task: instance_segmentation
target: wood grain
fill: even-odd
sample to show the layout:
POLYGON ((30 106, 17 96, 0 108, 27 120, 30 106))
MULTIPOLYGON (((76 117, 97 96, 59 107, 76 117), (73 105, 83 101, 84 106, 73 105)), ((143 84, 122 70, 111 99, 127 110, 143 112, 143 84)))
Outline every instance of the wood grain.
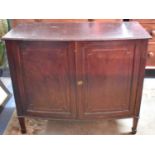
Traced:
POLYGON ((13 29, 2 38, 5 40, 21 40, 42 41, 97 41, 118 40, 122 40, 129 39, 127 40, 140 39, 148 39, 152 37, 136 22, 111 23, 102 23, 88 22, 80 23, 82 22, 78 23, 44 23, 24 24, 20 25, 13 29))
POLYGON ((25 93, 26 102, 26 114, 35 113, 32 115, 38 115, 47 113, 49 116, 62 118, 67 117, 67 118, 71 117, 75 117, 75 104, 74 97, 75 99, 74 88, 74 83, 71 81, 74 81, 74 70, 72 69, 74 66, 74 49, 72 49, 72 44, 67 42, 57 42, 53 43, 49 42, 21 42, 20 47, 20 56, 22 60, 21 68, 25 93))
POLYGON ((153 38, 149 40, 148 51, 147 58, 146 69, 149 70, 153 68, 155 68, 155 32, 154 34, 155 28, 155 19, 133 19, 130 21, 137 21, 149 32, 152 37, 153 38))
POLYGON ((67 24, 57 23, 58 29, 59 30, 53 31, 54 24, 29 24, 32 26, 24 25, 20 26, 10 32, 3 38, 6 42, 7 51, 11 73, 11 75, 17 108, 17 112, 22 133, 26 131, 24 120, 24 116, 29 116, 46 117, 52 119, 72 119, 76 120, 80 119, 119 118, 125 118, 129 117, 133 118, 133 123, 132 134, 136 133, 140 109, 143 84, 144 73, 147 51, 147 44, 150 37, 148 33, 136 23, 112 24, 93 24, 90 27, 89 23, 78 23, 67 24), (49 26, 53 26, 50 30, 49 26))
POLYGON ((114 41, 115 42, 86 42, 78 44, 79 48, 78 47, 77 65, 79 66, 78 71, 79 80, 83 80, 83 85, 79 89, 81 95, 78 97, 82 99, 81 100, 80 116, 84 118, 101 118, 106 116, 104 115, 131 115, 134 110, 129 108, 135 103, 130 103, 131 99, 131 93, 132 83, 131 83, 133 76, 133 68, 135 48, 135 42, 125 41, 118 42, 114 41))
POLYGON ((12 27, 15 27, 20 24, 31 23, 71 23, 86 22, 102 22, 115 23, 122 22, 122 19, 12 19, 11 22, 12 27))

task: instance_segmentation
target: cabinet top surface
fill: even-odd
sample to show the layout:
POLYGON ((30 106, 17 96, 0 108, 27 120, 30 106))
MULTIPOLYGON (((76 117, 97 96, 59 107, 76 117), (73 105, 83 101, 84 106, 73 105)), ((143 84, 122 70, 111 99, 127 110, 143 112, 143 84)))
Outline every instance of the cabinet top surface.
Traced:
POLYGON ((31 40, 38 41, 36 40, 47 41, 95 41, 114 40, 124 40, 129 39, 127 40, 138 39, 150 39, 151 37, 145 29, 137 22, 132 22, 112 23, 105 23, 87 22, 83 23, 78 22, 80 23, 43 23, 23 24, 19 25, 15 28, 8 32, 2 39, 5 40, 31 40))

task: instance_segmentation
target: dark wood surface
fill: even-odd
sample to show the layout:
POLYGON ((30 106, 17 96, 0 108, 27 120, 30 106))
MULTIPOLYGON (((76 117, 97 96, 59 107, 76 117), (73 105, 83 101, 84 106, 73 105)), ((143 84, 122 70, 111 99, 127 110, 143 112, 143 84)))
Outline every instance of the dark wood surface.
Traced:
POLYGON ((112 23, 104 23, 98 22, 100 23, 92 22, 86 22, 80 23, 82 22, 78 23, 46 23, 22 24, 13 29, 2 38, 5 40, 28 40, 57 41, 95 41, 93 40, 99 41, 110 40, 141 39, 147 39, 151 38, 150 36, 139 23, 135 22, 112 23))
POLYGON ((111 23, 118 23, 124 21, 121 19, 11 19, 11 23, 12 27, 15 27, 20 24, 29 23, 63 23, 61 22, 66 23, 71 23, 86 22, 103 22, 108 23, 106 22, 111 23))
MULTIPOLYGON (((136 21, 140 23, 148 32, 151 36, 152 37, 149 41, 147 54, 147 58, 146 69, 147 70, 146 73, 149 73, 151 71, 153 73, 153 74, 151 74, 152 76, 154 74, 155 77, 155 75, 152 71, 153 70, 155 70, 155 19, 132 19, 129 21, 136 21)), ((151 76, 150 75, 150 74, 146 74, 147 76, 151 76)))
POLYGON ((74 89, 75 89, 73 84, 75 80, 75 73, 74 52, 73 45, 68 42, 28 42, 24 42, 20 44, 20 50, 21 50, 20 54, 22 58, 22 77, 24 77, 24 88, 26 97, 25 98, 25 105, 27 109, 26 113, 36 113, 36 115, 44 113, 44 116, 47 112, 47 115, 56 118, 75 118, 76 111, 75 104, 75 94, 74 89))
POLYGON ((133 65, 135 65, 134 59, 138 60, 140 53, 134 57, 134 53, 141 51, 135 51, 135 47, 136 45, 134 41, 114 41, 112 42, 83 42, 78 44, 77 63, 78 69, 77 69, 79 81, 83 82, 82 86, 79 86, 79 92, 83 92, 79 96, 81 99, 79 111, 82 118, 100 118, 110 116, 127 116, 133 114, 134 104, 135 103, 131 100, 135 100, 135 96, 133 96, 132 91, 135 91, 136 88, 131 81, 135 78, 136 74, 134 71, 133 65))
MULTIPOLYGON (((69 35, 63 34, 63 38, 61 38, 63 30, 54 32, 58 35, 53 34, 52 38, 54 41, 51 40, 50 34, 47 33, 49 28, 43 24, 43 28, 40 34, 39 30, 35 30, 35 41, 33 37, 28 39, 30 32, 27 33, 27 38, 25 38, 26 32, 24 32, 23 38, 19 27, 14 31, 9 39, 8 38, 9 34, 5 36, 8 56, 17 108, 19 120, 23 133, 26 132, 24 121, 24 117, 27 116, 48 117, 52 119, 84 119, 113 118, 123 118, 130 117, 134 118, 132 132, 136 134, 136 131, 139 115, 145 66, 147 46, 149 35, 136 23, 127 24, 128 30, 119 24, 101 24, 92 27, 92 32, 96 32, 94 36, 89 29, 81 28, 82 24, 76 23, 78 24, 70 24, 71 30, 77 29, 78 31, 71 32, 67 31, 69 35), (90 38, 86 37, 90 41, 83 41, 84 34, 89 33, 90 38), (103 28, 105 31, 95 31, 99 28, 103 28), (104 29, 103 26, 110 29, 104 29), (131 38, 127 39, 130 34, 131 38), (69 41, 72 37, 73 40, 69 41)), ((56 24, 59 25, 64 27, 65 24, 56 24)), ((89 25, 87 22, 83 26, 89 25)))

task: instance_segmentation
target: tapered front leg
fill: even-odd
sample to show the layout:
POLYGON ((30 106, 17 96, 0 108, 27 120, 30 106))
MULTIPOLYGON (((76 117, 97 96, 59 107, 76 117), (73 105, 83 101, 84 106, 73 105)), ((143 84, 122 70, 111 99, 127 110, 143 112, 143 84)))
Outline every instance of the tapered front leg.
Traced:
POLYGON ((140 116, 136 116, 134 117, 133 118, 133 123, 132 132, 130 133, 135 134, 137 133, 137 128, 139 117, 140 116))
POLYGON ((21 133, 24 134, 26 133, 25 118, 22 116, 18 116, 19 123, 21 128, 21 133))

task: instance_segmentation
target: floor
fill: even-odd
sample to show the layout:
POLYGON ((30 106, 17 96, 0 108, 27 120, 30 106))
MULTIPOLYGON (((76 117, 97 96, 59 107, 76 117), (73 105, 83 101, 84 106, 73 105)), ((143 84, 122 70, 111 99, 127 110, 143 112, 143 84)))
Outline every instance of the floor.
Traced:
MULTIPOLYGON (((15 102, 13 96, 6 105, 3 111, 0 115, 0 134, 3 134, 12 115, 15 108, 15 102)), ((143 100, 142 104, 144 102, 149 103, 154 105, 155 101, 155 78, 145 78, 144 81, 144 87, 143 96, 143 100), (146 96, 147 94, 147 98, 146 96), (148 93, 145 93, 146 92, 148 93)), ((12 91, 11 82, 10 78, 1 78, 1 79, 9 90, 10 90, 11 93, 12 91)), ((148 107, 144 107, 144 105, 142 105, 142 108, 146 109, 148 107)))

